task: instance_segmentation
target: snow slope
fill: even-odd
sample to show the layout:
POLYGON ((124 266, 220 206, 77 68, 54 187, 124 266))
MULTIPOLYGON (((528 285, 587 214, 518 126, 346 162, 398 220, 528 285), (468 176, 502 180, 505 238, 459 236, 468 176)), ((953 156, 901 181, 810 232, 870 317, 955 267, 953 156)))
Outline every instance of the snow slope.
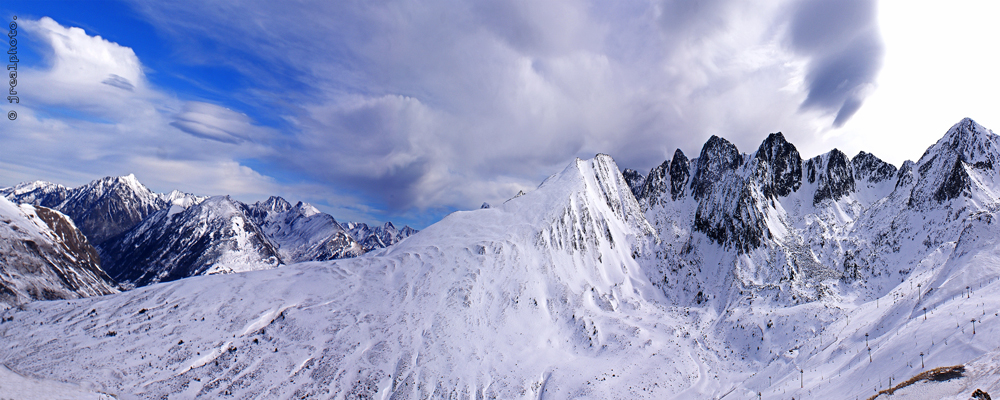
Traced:
POLYGON ((67 216, 47 208, 28 205, 16 205, 4 198, 0 198, 0 305, 7 307, 38 299, 50 300, 116 293, 115 285, 101 267, 95 250, 67 216))
POLYGON ((281 263, 277 248, 252 220, 245 205, 225 196, 216 196, 203 201, 179 212, 174 208, 163 209, 154 213, 137 226, 99 246, 99 251, 106 271, 119 282, 132 287, 179 279, 200 274, 225 273, 274 268, 281 263))
POLYGON ((358 256, 366 251, 350 236, 332 216, 321 212, 311 205, 300 202, 293 206, 285 200, 279 197, 273 196, 264 202, 258 202, 249 207, 254 220, 260 226, 262 231, 277 247, 283 261, 289 263, 308 261, 321 261, 358 256))
POLYGON ((33 303, 2 313, 0 364, 29 379, 64 382, 117 396, 329 398, 729 398, 866 398, 932 367, 966 365, 965 376, 942 382, 920 382, 897 393, 900 397, 968 398, 976 388, 1000 393, 1000 232, 994 164, 996 135, 964 119, 918 160, 897 170, 861 153, 852 160, 836 150, 804 161, 783 138, 773 134, 753 154, 743 154, 723 139, 714 137, 697 158, 689 160, 681 153, 642 179, 641 202, 634 196, 640 178, 625 178, 608 155, 574 162, 530 192, 496 207, 457 213, 395 245, 352 259, 294 264, 282 268, 229 275, 198 276, 105 297, 33 303))
POLYGON ((707 340, 693 331, 695 317, 659 305, 660 296, 631 256, 642 251, 651 231, 610 156, 589 161, 578 160, 535 191, 491 209, 456 213, 421 233, 370 256, 325 263, 307 263, 254 273, 198 277, 140 288, 120 295, 67 302, 32 303, 23 311, 12 312, 0 329, 11 341, 1 350, 0 361, 14 370, 32 377, 85 383, 112 394, 203 396, 270 394, 280 397, 385 396, 392 392, 392 398, 446 396, 502 398, 588 396, 614 399, 669 395, 694 384, 706 391, 719 381, 706 375, 699 361, 713 356, 698 344, 707 340))

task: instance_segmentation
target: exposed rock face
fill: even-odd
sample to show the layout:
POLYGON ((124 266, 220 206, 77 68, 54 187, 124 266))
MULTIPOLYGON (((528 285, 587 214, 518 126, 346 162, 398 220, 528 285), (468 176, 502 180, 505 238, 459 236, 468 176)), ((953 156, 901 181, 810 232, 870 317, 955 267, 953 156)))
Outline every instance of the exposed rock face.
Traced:
POLYGON ((6 198, 16 203, 26 203, 55 209, 71 217, 92 244, 99 245, 108 239, 129 230, 155 211, 165 208, 169 204, 158 195, 153 193, 136 179, 134 175, 119 177, 106 177, 77 188, 67 190, 62 186, 38 182, 19 185, 7 190, 6 198))
POLYGON ((912 207, 925 208, 963 196, 972 196, 973 185, 980 186, 980 182, 992 182, 1000 167, 1000 139, 990 131, 970 119, 966 118, 955 125, 936 143, 929 148, 915 165, 919 179, 911 192, 908 205, 912 207))
MULTIPOLYGON (((765 197, 761 189, 761 183, 753 172, 759 169, 750 163, 743 167, 743 157, 735 146, 726 140, 713 136, 705 145, 698 160, 698 169, 692 182, 692 191, 698 203, 694 218, 693 230, 703 233, 713 241, 727 248, 733 248, 741 252, 747 252, 760 246, 763 239, 771 236, 765 224, 765 197)), ((768 176, 772 175, 770 165, 760 164, 768 176)))
POLYGON ((645 182, 645 178, 638 172, 634 170, 626 168, 622 173, 623 177, 628 185, 628 186, 635 197, 638 198, 641 196, 643 186, 645 182))
POLYGON ((698 159, 696 172, 691 182, 693 195, 695 199, 699 200, 710 194, 724 175, 739 168, 744 160, 735 145, 720 137, 713 135, 703 147, 698 159))
POLYGON ((855 182, 852 164, 846 155, 837 148, 825 154, 812 158, 806 164, 807 175, 809 183, 818 182, 817 190, 814 196, 813 203, 818 204, 827 199, 837 200, 849 194, 855 190, 855 182))
POLYGON ((703 233, 715 242, 727 248, 733 248, 742 253, 758 248, 764 239, 771 237, 765 222, 764 196, 755 183, 733 174, 727 174, 721 184, 711 194, 700 201, 695 215, 693 230, 703 233))
POLYGON ((786 141, 782 133, 771 133, 759 147, 756 154, 757 159, 761 161, 758 165, 758 178, 764 196, 771 198, 787 196, 798 189, 802 182, 802 160, 795 146, 786 141))
POLYGON ((860 151, 855 157, 851 159, 854 174, 856 181, 867 181, 873 183, 878 183, 893 178, 897 171, 896 167, 882 160, 870 153, 860 151))
POLYGON ((899 169, 896 174, 896 188, 907 186, 912 186, 916 181, 917 177, 916 172, 914 169, 916 164, 912 161, 906 160, 899 169))
POLYGON ((676 200, 685 195, 685 191, 691 174, 690 169, 689 160, 680 149, 676 149, 670 164, 670 191, 672 200, 676 200))
POLYGON ((670 162, 668 159, 658 166, 653 168, 648 175, 646 179, 640 195, 635 197, 638 199, 649 199, 650 204, 657 204, 661 201, 663 194, 668 192, 669 188, 669 174, 670 162))
POLYGON ((933 198, 939 203, 956 198, 961 195, 970 188, 971 179, 965 169, 965 164, 957 157, 950 172, 934 194, 933 198))
POLYGON ((16 205, 4 198, 0 198, 0 303, 11 305, 36 300, 67 299, 113 293, 117 292, 114 283, 101 267, 98 254, 68 216, 50 209, 28 205, 16 205))
POLYGON ((273 268, 282 262, 277 248, 253 221, 248 207, 225 196, 216 196, 182 211, 172 208, 158 211, 131 230, 99 246, 101 257, 109 274, 120 282, 132 286, 143 286, 154 283, 170 281, 196 275, 235 272, 273 268))

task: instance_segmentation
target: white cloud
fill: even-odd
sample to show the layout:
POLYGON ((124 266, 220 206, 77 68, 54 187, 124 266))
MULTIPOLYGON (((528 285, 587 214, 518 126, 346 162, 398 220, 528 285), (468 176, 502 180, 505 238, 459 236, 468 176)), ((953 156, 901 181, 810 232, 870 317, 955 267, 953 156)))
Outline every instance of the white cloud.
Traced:
POLYGON ((0 148, 6 149, 0 168, 0 186, 13 185, 26 180, 44 179, 69 186, 76 186, 104 176, 134 173, 154 190, 167 191, 175 189, 201 194, 230 194, 249 199, 286 191, 283 186, 238 161, 265 157, 275 152, 269 145, 276 138, 273 129, 258 126, 246 115, 209 103, 179 100, 150 85, 142 71, 142 65, 132 49, 85 33, 82 29, 62 26, 48 17, 35 21, 19 21, 26 31, 41 38, 51 47, 50 62, 46 67, 21 70, 19 76, 24 87, 16 121, 9 121, 0 137, 0 148))
POLYGON ((185 132, 200 138, 235 144, 250 140, 259 140, 271 135, 268 130, 254 125, 252 119, 246 115, 217 105, 194 101, 184 102, 183 110, 174 116, 174 120, 171 125, 185 132))
POLYGON ((186 191, 201 195, 231 195, 241 198, 264 198, 282 191, 282 187, 272 178, 262 175, 248 167, 231 160, 178 160, 144 156, 136 156, 128 161, 143 173, 136 176, 143 182, 150 181, 165 191, 169 188, 182 188, 186 191))
POLYGON ((48 69, 23 71, 20 75, 31 88, 30 96, 33 101, 85 110, 101 117, 121 116, 124 110, 132 110, 139 106, 135 100, 158 95, 149 91, 141 64, 132 49, 106 40, 98 36, 90 36, 82 29, 74 27, 64 27, 46 16, 38 20, 24 20, 21 24, 28 34, 39 37, 51 48, 47 55, 48 69))
MULTIPOLYGON (((782 131, 807 158, 837 147, 850 153, 863 149, 896 162, 917 156, 933 139, 911 140, 879 120, 924 120, 904 113, 936 114, 934 105, 960 104, 988 125, 989 98, 977 95, 979 108, 965 99, 970 92, 941 89, 942 81, 961 87, 992 86, 992 80, 973 80, 989 67, 990 48, 968 49, 951 40, 920 39, 920 46, 954 47, 977 57, 953 56, 937 64, 916 58, 911 65, 896 60, 907 38, 885 31, 885 68, 940 77, 957 64, 963 72, 929 85, 876 76, 881 60, 878 25, 888 26, 885 9, 922 27, 928 17, 908 18, 903 5, 881 4, 876 25, 867 0, 853 0, 837 14, 823 11, 841 3, 798 0, 744 2, 736 0, 607 2, 560 0, 542 3, 522 1, 461 2, 452 0, 367 2, 350 0, 342 2, 303 2, 294 7, 275 2, 142 2, 135 7, 190 56, 177 61, 233 68, 254 83, 240 91, 241 101, 267 108, 289 123, 279 131, 256 127, 253 110, 236 110, 167 98, 148 86, 138 62, 114 62, 88 80, 130 106, 101 101, 119 131, 134 135, 130 146, 168 160, 231 161, 251 159, 280 165, 284 172, 327 189, 324 200, 366 202, 368 212, 398 214, 445 207, 472 208, 484 201, 500 202, 561 168, 575 156, 588 157, 598 152, 612 153, 621 166, 645 170, 665 160, 679 147, 693 157, 710 134, 725 136, 746 152, 752 152, 769 132, 782 131), (830 127, 843 121, 873 91, 865 106, 840 129, 830 127), (881 112, 908 98, 912 107, 903 111, 881 112), (919 90, 928 86, 952 100, 932 98, 919 90), (837 64, 858 67, 843 77, 837 64), (922 147, 897 158, 900 148, 922 147)), ((989 16, 971 12, 962 21, 981 18, 985 21, 958 29, 958 20, 935 25, 920 37, 967 33, 988 37, 989 16)), ((925 130, 935 137, 964 114, 940 121, 925 130)), ((106 41, 80 38, 91 46, 122 47, 106 41)), ((88 157, 98 164, 110 157, 96 149, 88 157)), ((92 56, 92 65, 124 58, 92 56)), ((107 143, 112 137, 100 132, 94 142, 107 143)), ((896 122, 908 132, 922 127, 896 122)))
POLYGON ((769 132, 781 131, 808 150, 818 131, 828 129, 839 106, 800 111, 808 89, 809 56, 796 55, 786 46, 791 6, 802 0, 749 2, 726 0, 702 1, 594 2, 571 0, 544 2, 513 1, 455 2, 444 0, 427 2, 308 2, 297 7, 266 2, 221 5, 203 2, 143 3, 138 6, 148 18, 199 57, 198 63, 227 65, 248 75, 280 80, 259 85, 261 99, 276 94, 296 106, 285 106, 294 132, 284 164, 312 179, 363 193, 398 214, 415 208, 476 207, 483 201, 500 202, 522 189, 529 189, 577 156, 589 157, 598 152, 611 153, 622 167, 648 169, 669 157, 678 146, 693 157, 712 133, 729 138, 744 151, 753 151, 769 132), (212 51, 199 47, 202 41, 213 43, 212 51), (308 90, 290 92, 286 88, 303 86, 308 90), (267 71, 292 71, 278 77, 267 71))

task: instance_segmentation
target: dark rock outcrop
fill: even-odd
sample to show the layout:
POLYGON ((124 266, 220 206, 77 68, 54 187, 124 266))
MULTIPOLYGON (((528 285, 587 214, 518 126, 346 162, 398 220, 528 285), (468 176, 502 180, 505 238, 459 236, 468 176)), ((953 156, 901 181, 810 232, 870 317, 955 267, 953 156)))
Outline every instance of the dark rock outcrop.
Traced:
POLYGON ((668 175, 670 166, 670 161, 668 160, 651 169, 645 180, 640 196, 636 198, 640 200, 644 199, 648 201, 650 205, 660 204, 663 200, 664 193, 669 191, 668 175))
POLYGON ((674 201, 684 196, 686 188, 690 178, 690 164, 688 159, 680 149, 676 149, 670 164, 670 187, 671 197, 674 201))
POLYGON ((782 197, 787 196, 798 189, 802 182, 802 159, 795 146, 786 141, 782 133, 771 133, 763 142, 757 150, 756 156, 759 161, 757 173, 762 192, 767 198, 782 197))
POLYGON ((812 158, 806 164, 807 175, 810 183, 817 181, 819 185, 814 195, 813 204, 818 204, 827 199, 838 200, 856 190, 853 167, 846 155, 837 148, 826 154, 812 158))
POLYGON ((713 135, 703 147, 697 161, 697 168, 691 182, 692 193, 695 199, 699 200, 712 193, 717 184, 725 174, 739 168, 744 159, 734 144, 720 137, 713 135))
POLYGON ((40 206, 16 205, 4 198, 0 198, 0 302, 12 305, 35 300, 68 299, 113 293, 117 292, 115 283, 101 267, 99 255, 69 217, 57 211, 40 206))
POLYGON ((642 193, 642 189, 645 183, 645 178, 638 172, 634 170, 626 168, 622 173, 624 179, 628 186, 630 190, 637 199, 639 199, 642 193))
POLYGON ((851 161, 856 181, 867 181, 871 183, 878 183, 894 177, 897 171, 896 167, 882 160, 870 153, 860 151, 851 161))

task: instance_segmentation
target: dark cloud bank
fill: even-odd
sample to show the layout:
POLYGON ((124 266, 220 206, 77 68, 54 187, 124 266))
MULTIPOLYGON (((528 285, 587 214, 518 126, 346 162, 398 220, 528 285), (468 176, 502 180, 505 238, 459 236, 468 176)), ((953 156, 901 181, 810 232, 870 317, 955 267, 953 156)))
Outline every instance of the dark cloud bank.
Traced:
MULTIPOLYGON (((830 118, 836 128, 848 121, 872 90, 883 56, 874 0, 760 2, 709 0, 705 1, 595 2, 577 1, 493 1, 469 2, 444 0, 423 2, 387 1, 308 2, 300 7, 269 1, 235 3, 207 1, 140 3, 136 8, 184 49, 186 62, 228 66, 257 83, 238 94, 260 110, 279 110, 285 135, 274 142, 283 150, 265 161, 335 188, 360 194, 390 214, 430 209, 475 207, 484 201, 499 201, 535 184, 576 156, 588 157, 598 152, 612 153, 622 167, 647 168, 665 160, 678 147, 692 153, 712 134, 722 135, 749 150, 771 131, 793 132, 791 140, 808 141, 818 118, 830 118), (787 88, 798 78, 801 87, 787 88)), ((188 110, 174 125, 191 134, 222 142, 240 142, 245 133, 208 128, 194 111, 188 110)))

